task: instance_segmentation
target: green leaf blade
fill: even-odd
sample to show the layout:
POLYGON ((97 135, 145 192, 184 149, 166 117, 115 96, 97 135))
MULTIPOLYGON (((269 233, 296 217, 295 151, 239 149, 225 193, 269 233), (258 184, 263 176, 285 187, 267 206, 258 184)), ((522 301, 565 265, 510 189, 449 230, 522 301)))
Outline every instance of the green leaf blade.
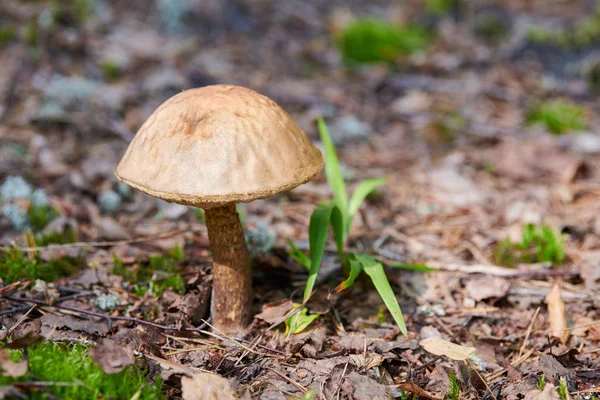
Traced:
POLYGON ((310 267, 309 274, 304 292, 303 301, 305 302, 309 299, 313 289, 324 253, 329 224, 333 207, 329 205, 317 207, 313 212, 310 219, 309 228, 310 267))
POLYGON ((336 287, 335 292, 338 293, 352 286, 357 278, 360 274, 362 272, 363 268, 362 264, 357 260, 349 258, 348 263, 350 267, 350 272, 348 278, 341 283, 336 287))
POLYGON ((292 241, 288 241, 290 248, 287 252, 289 256, 303 266, 309 271, 310 271, 311 261, 309 257, 303 252, 296 247, 292 241))
POLYGON ((317 121, 319 133, 324 150, 325 164, 325 172, 328 183, 333 193, 335 202, 339 208, 343 215, 347 215, 348 200, 346 190, 345 184, 336 150, 330 135, 328 128, 323 119, 320 116, 317 121))
POLYGON ((357 213, 361 205, 368 195, 378 188, 386 183, 386 178, 376 178, 374 179, 370 179, 362 180, 358 185, 354 191, 351 197, 348 207, 348 215, 352 217, 357 213))
POLYGON ((366 274, 370 277, 375 287, 395 321, 404 336, 407 336, 407 331, 403 316, 400 307, 387 278, 382 264, 377 262, 369 255, 357 255, 360 261, 366 274))

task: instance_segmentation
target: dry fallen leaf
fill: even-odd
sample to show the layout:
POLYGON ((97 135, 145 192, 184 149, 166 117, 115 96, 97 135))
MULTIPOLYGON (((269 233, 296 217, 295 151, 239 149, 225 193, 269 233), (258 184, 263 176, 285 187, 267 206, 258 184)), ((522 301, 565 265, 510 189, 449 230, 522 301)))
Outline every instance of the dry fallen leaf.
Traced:
POLYGON ((104 321, 95 321, 86 319, 82 319, 67 315, 62 315, 46 314, 41 318, 43 327, 47 327, 51 329, 68 329, 68 330, 84 332, 90 334, 98 334, 103 335, 108 333, 108 324, 104 321))
POLYGON ((501 298, 505 296, 510 287, 510 283, 505 279, 487 276, 485 277, 480 277, 469 279, 464 287, 469 297, 477 301, 489 298, 501 298))
POLYGON ((561 342, 565 344, 569 335, 567 328, 567 322, 565 310, 565 305, 561 297, 560 288, 558 284, 555 284, 546 298, 546 301, 548 309, 550 329, 550 335, 560 338, 561 342))
POLYGON ((209 373, 197 373, 191 377, 183 376, 181 380, 182 384, 182 400, 232 400, 236 398, 227 379, 217 375, 209 373))
POLYGON ((13 362, 10 358, 9 354, 7 350, 2 349, 0 352, 0 375, 8 377, 18 377, 22 376, 26 374, 28 370, 28 366, 27 359, 23 358, 17 362, 13 362))
POLYGON ((546 383, 544 389, 541 391, 537 389, 533 390, 529 392, 525 395, 524 400, 560 400, 560 397, 554 385, 550 383, 546 383))
POLYGON ((272 324, 280 320, 293 308, 293 304, 292 300, 288 299, 284 299, 279 301, 266 304, 262 305, 262 312, 256 315, 255 318, 260 319, 272 324))
POLYGON ((435 355, 443 355, 454 360, 465 360, 471 357, 477 348, 458 345, 438 337, 431 337, 421 341, 419 345, 427 351, 435 355))
POLYGON ((94 348, 90 349, 88 353, 94 362, 100 366, 105 373, 110 374, 118 373, 135 362, 135 358, 131 349, 112 340, 108 339, 102 339, 94 348))

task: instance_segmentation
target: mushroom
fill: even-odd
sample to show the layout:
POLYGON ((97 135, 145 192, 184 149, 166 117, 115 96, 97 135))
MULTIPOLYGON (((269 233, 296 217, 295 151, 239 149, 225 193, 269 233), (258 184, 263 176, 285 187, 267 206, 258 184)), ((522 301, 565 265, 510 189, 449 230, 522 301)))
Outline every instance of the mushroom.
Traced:
POLYGON ((211 312, 214 327, 228 334, 242 334, 251 320, 252 287, 250 260, 243 232, 236 209, 236 203, 268 198, 296 187, 312 179, 322 170, 324 161, 320 152, 286 112, 269 98, 247 88, 229 85, 215 85, 185 91, 168 99, 151 115, 138 131, 115 170, 115 174, 119 180, 151 196, 171 202, 199 207, 205 210, 206 224, 213 257, 213 282, 211 312))

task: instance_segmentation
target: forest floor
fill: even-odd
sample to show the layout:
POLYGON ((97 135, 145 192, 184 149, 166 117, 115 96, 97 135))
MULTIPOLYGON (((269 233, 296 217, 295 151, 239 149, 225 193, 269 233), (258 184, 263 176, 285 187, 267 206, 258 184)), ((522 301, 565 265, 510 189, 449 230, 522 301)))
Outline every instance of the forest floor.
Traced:
POLYGON ((600 18, 593 2, 486 1, 471 5, 440 1, 409 1, 400 9, 390 1, 326 1, 282 2, 273 0, 175 1, 103 1, 51 2, 6 0, 0 3, 0 170, 2 213, 0 220, 0 338, 6 350, 0 353, 0 397, 79 398, 201 398, 200 390, 215 390, 220 398, 291 399, 446 399, 590 399, 600 392, 600 110, 597 99, 600 71, 600 18), (254 318, 247 336, 235 339, 209 329, 211 254, 201 211, 159 201, 117 183, 113 170, 139 126, 163 101, 182 90, 216 83, 239 84, 266 94, 287 110, 316 145, 320 142, 315 118, 323 116, 332 134, 350 190, 362 179, 386 177, 386 184, 362 206, 349 236, 349 248, 382 261, 406 319, 408 337, 403 337, 368 278, 363 276, 352 287, 337 294, 334 289, 344 278, 331 240, 308 311, 320 317, 303 333, 285 336, 283 324, 273 327, 301 297, 307 271, 288 255, 289 241, 306 251, 310 215, 317 204, 332 197, 324 175, 284 195, 239 206, 254 261, 254 318), (347 65, 333 38, 351 16, 371 15, 428 29, 432 34, 424 48, 391 64, 347 65), (124 392, 112 392, 112 373, 132 383, 124 392), (445 344, 438 337, 460 346, 433 349, 423 343, 445 344))

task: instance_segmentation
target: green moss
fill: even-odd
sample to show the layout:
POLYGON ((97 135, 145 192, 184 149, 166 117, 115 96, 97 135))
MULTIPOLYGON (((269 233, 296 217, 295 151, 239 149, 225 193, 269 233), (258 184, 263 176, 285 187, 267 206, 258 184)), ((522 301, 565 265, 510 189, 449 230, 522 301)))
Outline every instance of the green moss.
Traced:
POLYGON ((16 36, 12 28, 10 27, 5 26, 0 28, 0 45, 6 44, 14 40, 16 36))
POLYGON ((478 16, 472 28, 474 35, 483 39, 489 40, 493 40, 501 38, 507 34, 509 29, 506 23, 502 17, 492 13, 478 16))
POLYGON ((527 263, 550 262, 556 266, 560 266, 566 257, 564 249, 563 239, 560 234, 554 231, 545 224, 537 225, 529 224, 524 227, 522 240, 518 243, 513 243, 507 239, 500 242, 494 253, 494 257, 496 264, 509 266, 513 266, 518 263, 527 263))
POLYGON ((557 392, 561 400, 565 400, 569 399, 569 394, 566 382, 566 380, 564 377, 560 377, 559 385, 557 389, 557 392))
POLYGON ((385 21, 372 18, 363 18, 351 24, 338 34, 336 40, 338 48, 345 60, 357 63, 365 63, 394 62, 400 55, 407 55, 422 50, 427 46, 431 35, 425 29, 415 26, 397 26, 385 21))
POLYGON ((29 224, 34 232, 38 232, 48 225, 52 220, 60 215, 58 211, 54 208, 48 205, 44 205, 38 206, 31 205, 28 209, 27 213, 29 222, 29 224))
POLYGON ((17 281, 23 281, 40 279, 49 282, 53 281, 76 272, 79 268, 80 260, 76 258, 65 257, 49 261, 45 261, 37 256, 31 258, 18 249, 4 250, 0 255, 0 278, 5 285, 17 281))
POLYGON ((185 284, 180 274, 181 267, 180 264, 184 257, 182 249, 177 247, 169 251, 168 256, 151 256, 148 263, 137 262, 132 266, 128 267, 118 258, 114 256, 114 265, 111 272, 121 276, 127 281, 134 286, 134 292, 139 295, 143 295, 148 289, 155 296, 160 296, 166 287, 182 294, 185 292, 185 284))
POLYGON ((428 13, 434 14, 439 16, 443 16, 447 15, 452 12, 456 8, 457 4, 457 0, 425 0, 425 8, 428 13))
POLYGON ((119 66, 115 63, 110 61, 107 61, 102 64, 101 69, 102 67, 102 73, 104 80, 109 81, 113 81, 119 78, 121 74, 121 71, 119 66))
POLYGON ((571 27, 554 31, 538 27, 531 28, 528 32, 528 39, 533 42, 567 48, 579 48, 588 46, 594 44, 600 37, 600 4, 593 14, 580 20, 571 27))
POLYGON ((460 389, 460 385, 456 376, 454 373, 450 373, 449 378, 449 386, 448 391, 445 397, 446 399, 451 400, 459 400, 461 397, 460 389))
POLYGON ((561 135, 573 131, 579 131, 583 130, 587 127, 584 110, 580 107, 573 103, 565 100, 558 99, 539 104, 533 107, 527 112, 526 119, 528 125, 533 125, 538 124, 542 125, 550 132, 557 135, 561 135))
MULTIPOLYGON (((159 376, 152 382, 148 381, 147 373, 138 366, 130 366, 120 373, 107 375, 98 367, 87 354, 87 348, 78 344, 70 344, 66 345, 47 342, 32 345, 28 350, 28 359, 29 371, 25 376, 17 378, 4 377, 0 376, 0 386, 9 385, 20 382, 48 382, 49 386, 43 386, 38 390, 28 393, 28 399, 50 399, 54 398, 90 400, 103 399, 132 399, 145 400, 162 399, 162 381, 159 376), (73 386, 51 385, 59 382, 72 383, 73 386)), ((16 361, 23 355, 23 351, 11 351, 11 360, 16 361)))
POLYGON ((543 373, 538 379, 536 383, 536 387, 539 391, 543 391, 545 387, 546 383, 545 376, 543 373))
POLYGON ((35 246, 46 246, 52 244, 61 244, 72 243, 77 241, 77 233, 73 227, 69 227, 65 233, 57 232, 53 232, 45 234, 39 234, 35 235, 35 246))
POLYGON ((33 46, 37 44, 38 35, 37 32, 37 26, 32 23, 28 23, 24 25, 22 33, 25 43, 31 46, 33 46))

